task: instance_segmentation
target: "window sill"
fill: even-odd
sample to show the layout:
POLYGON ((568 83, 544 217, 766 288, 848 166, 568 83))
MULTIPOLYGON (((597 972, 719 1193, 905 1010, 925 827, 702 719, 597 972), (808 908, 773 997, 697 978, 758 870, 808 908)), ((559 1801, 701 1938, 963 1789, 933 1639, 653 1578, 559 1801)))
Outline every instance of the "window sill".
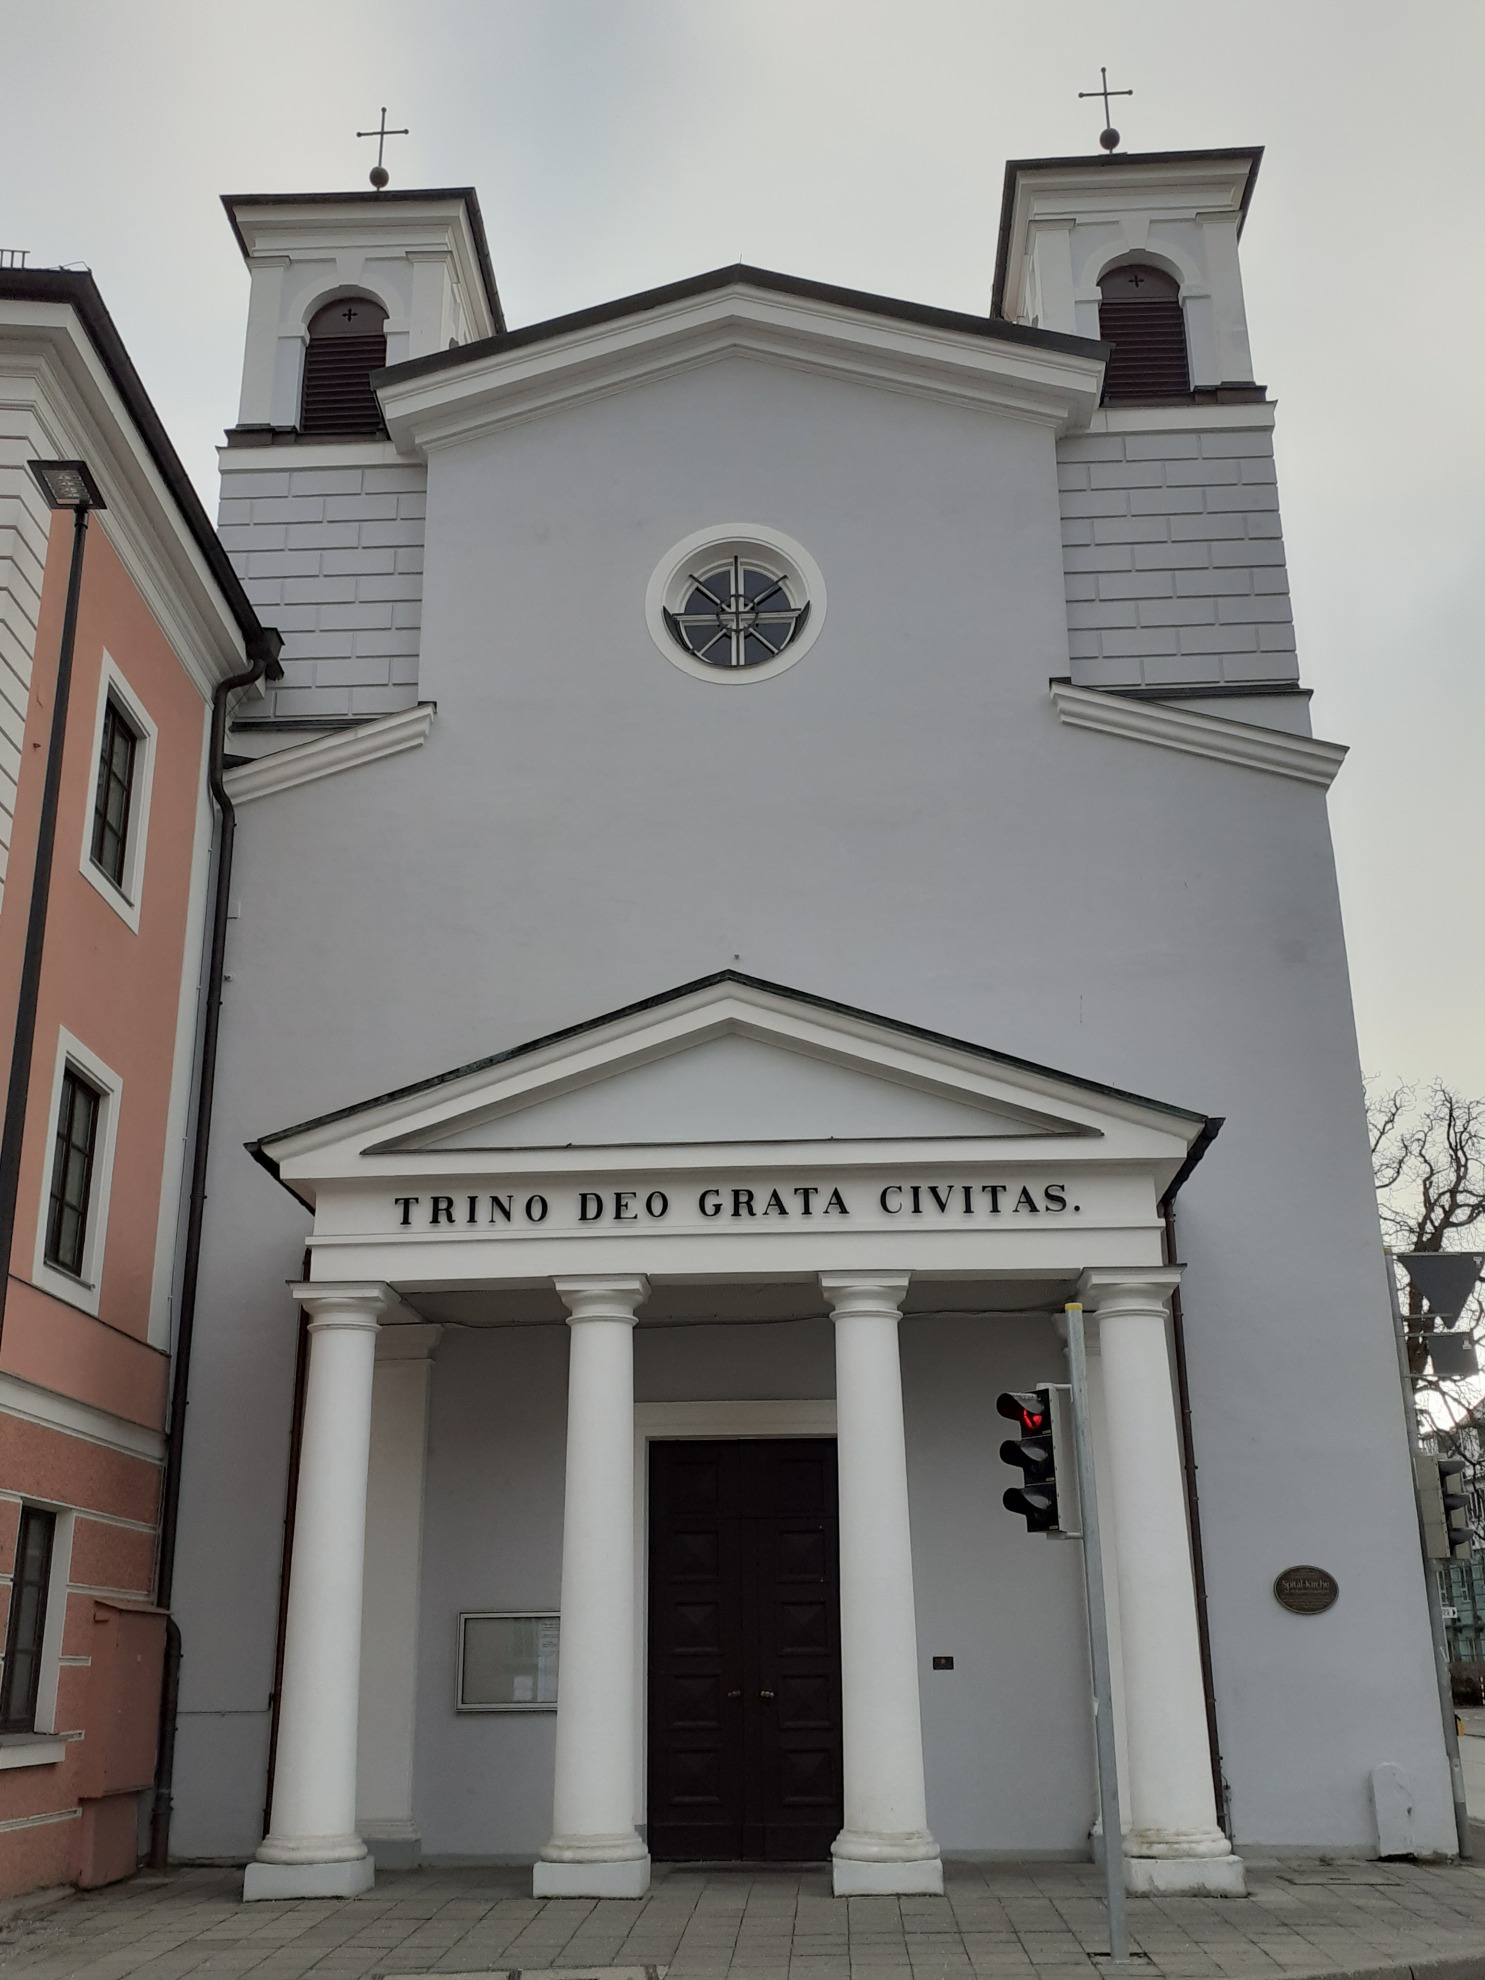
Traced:
POLYGON ((0 1770, 25 1768, 59 1763, 65 1758, 68 1742, 63 1737, 35 1734, 0 1735, 0 1770))

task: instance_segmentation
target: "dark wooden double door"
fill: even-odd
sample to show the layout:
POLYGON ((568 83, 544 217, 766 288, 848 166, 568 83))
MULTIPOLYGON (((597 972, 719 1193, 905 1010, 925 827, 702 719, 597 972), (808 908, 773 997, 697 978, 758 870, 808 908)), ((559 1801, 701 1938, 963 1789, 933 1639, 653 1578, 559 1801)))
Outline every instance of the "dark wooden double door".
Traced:
POLYGON ((842 1821, 838 1534, 835 1444, 823 1440, 661 1441, 650 1446, 648 1843, 658 1860, 816 1860, 825 1858, 842 1821))

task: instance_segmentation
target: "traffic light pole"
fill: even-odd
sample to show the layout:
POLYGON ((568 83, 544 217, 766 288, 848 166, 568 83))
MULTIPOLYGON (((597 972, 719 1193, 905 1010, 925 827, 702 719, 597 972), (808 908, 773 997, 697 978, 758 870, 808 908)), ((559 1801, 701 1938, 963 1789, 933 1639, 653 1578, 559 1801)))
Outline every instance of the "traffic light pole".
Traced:
POLYGON ((1411 1372, 1408 1360, 1406 1327, 1399 1298, 1391 1248, 1386 1249, 1386 1273, 1395 1334, 1409 1442, 1409 1456, 1423 1561, 1426 1593, 1446 1751, 1449 1764, 1459 1855, 1463 1860, 1471 1857, 1468 1811, 1449 1670, 1447 1644, 1436 1564, 1430 1553, 1423 1506, 1419 1494, 1413 1458, 1419 1447, 1419 1426, 1411 1372))
POLYGON ((1111 1961, 1124 1963, 1128 1958, 1122 1829, 1119 1799, 1108 1626, 1088 1401, 1083 1310, 1080 1303, 1065 1306, 1083 1561, 1095 1706, 1095 1726, 1100 1815, 1103 1837, 1111 1961))

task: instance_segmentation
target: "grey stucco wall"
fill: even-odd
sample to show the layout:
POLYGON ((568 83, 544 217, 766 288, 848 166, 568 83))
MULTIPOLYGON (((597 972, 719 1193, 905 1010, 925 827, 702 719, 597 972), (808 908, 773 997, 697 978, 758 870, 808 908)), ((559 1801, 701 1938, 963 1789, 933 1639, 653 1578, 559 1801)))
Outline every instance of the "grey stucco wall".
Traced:
MULTIPOLYGON (((249 1851, 258 1838, 296 1317, 282 1287, 297 1274, 308 1219, 241 1150, 246 1139, 589 1017, 734 962, 753 973, 1228 1119, 1183 1195, 1179 1224, 1223 1747, 1240 1841, 1363 1850, 1375 1846, 1366 1777, 1384 1759, 1408 1771, 1422 1833, 1444 1847, 1452 1830, 1324 798, 1313 786, 1058 725, 1045 684, 1069 668, 1055 446, 1042 428, 736 359, 568 409, 435 457, 430 470, 421 694, 440 708, 427 746, 243 809, 187 1470, 180 1581, 186 1652, 179 1848, 249 1851), (656 561, 694 528, 753 519, 790 532, 820 561, 829 613, 814 650, 774 681, 719 686, 683 675, 649 641, 641 601, 656 561), (1314 1559, 1338 1574, 1343 1598, 1327 1618, 1288 1617, 1268 1593, 1278 1569, 1314 1559)), ((983 1623, 1001 1645, 952 1693, 924 1678, 934 1812, 958 1847, 997 1847, 1016 1834, 1015 1779, 990 1764, 1039 1727, 1067 1770, 1086 1765, 1083 1720, 1068 1710, 1068 1587, 1023 1548, 991 1495, 984 1553, 941 1530, 958 1630, 983 1623), (969 1721, 984 1727, 984 1770, 952 1771, 969 1721), (1057 1644, 1055 1656, 1025 1654, 1033 1630, 1057 1644)), ((913 1437, 941 1397, 944 1449, 915 1463, 915 1516, 961 1489, 957 1441, 1000 1439, 915 1345, 907 1358, 913 1437)), ((554 1500, 536 1493, 530 1544, 550 1556, 554 1500)))
POLYGON ((345 465, 295 467, 292 448, 223 456, 219 532, 257 612, 284 635, 282 681, 266 688, 262 701, 242 711, 251 718, 372 717, 411 707, 417 700, 426 472, 421 464, 363 458, 390 452, 382 442, 344 444, 345 465))
POLYGON ((1071 667, 1074 684, 1093 687, 1237 684, 1298 678, 1270 431, 1256 428, 1072 435, 1058 445, 1071 667))

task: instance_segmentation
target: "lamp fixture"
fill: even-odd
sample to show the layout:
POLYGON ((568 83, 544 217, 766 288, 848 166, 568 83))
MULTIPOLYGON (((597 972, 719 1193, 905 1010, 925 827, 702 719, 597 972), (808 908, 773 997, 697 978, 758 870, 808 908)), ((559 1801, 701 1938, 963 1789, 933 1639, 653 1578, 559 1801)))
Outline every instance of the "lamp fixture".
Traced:
POLYGON ((103 509, 107 506, 94 477, 87 464, 79 460, 33 460, 26 463, 52 510, 103 509))

